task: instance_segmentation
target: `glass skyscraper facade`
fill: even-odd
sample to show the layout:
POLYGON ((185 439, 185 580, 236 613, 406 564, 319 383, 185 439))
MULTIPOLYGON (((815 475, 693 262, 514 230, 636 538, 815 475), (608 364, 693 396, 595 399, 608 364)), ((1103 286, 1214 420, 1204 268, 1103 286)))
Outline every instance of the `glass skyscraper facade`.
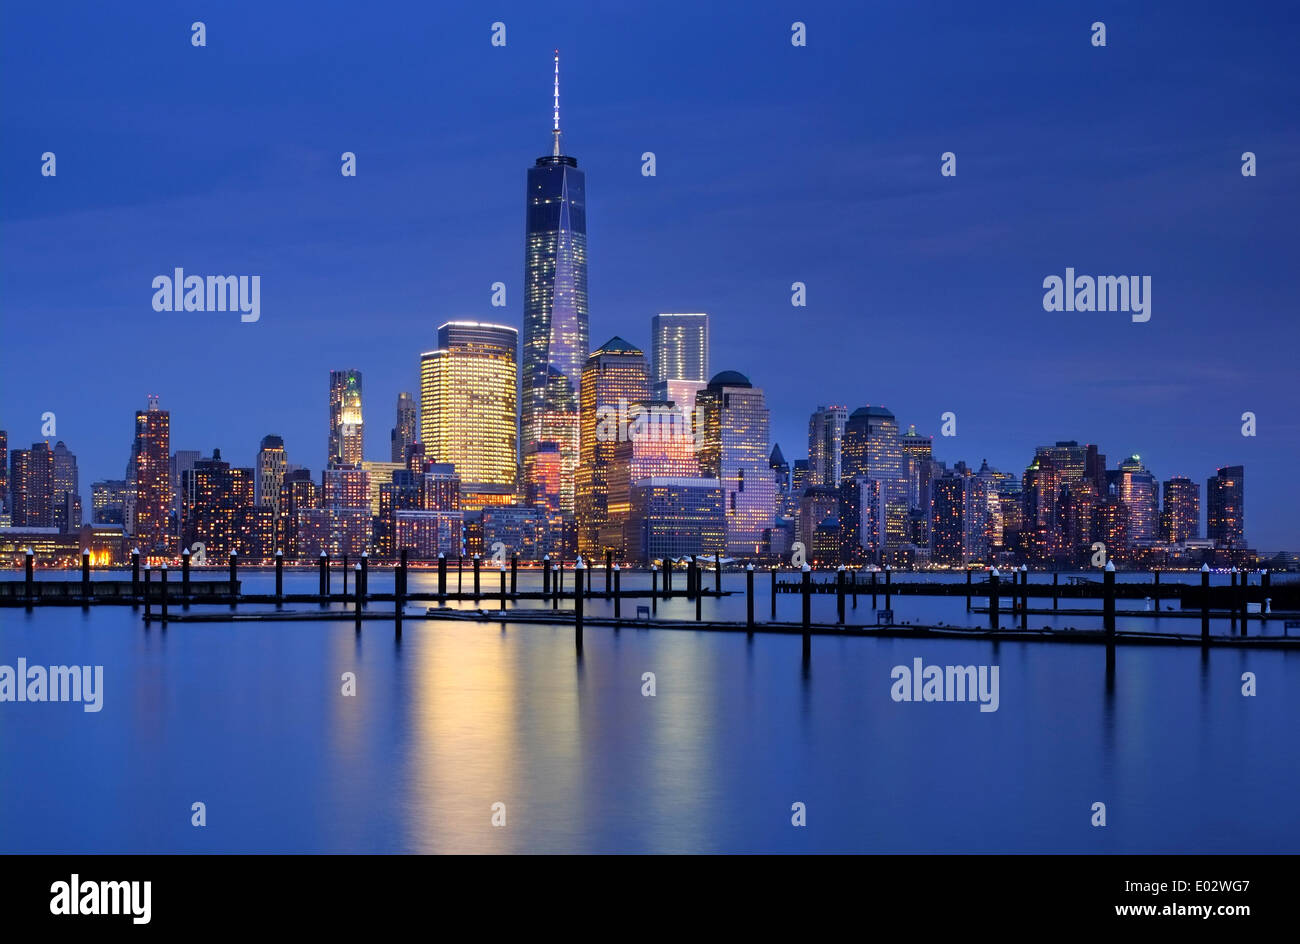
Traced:
POLYGON ((552 153, 538 158, 527 174, 526 212, 524 324, 520 383, 522 439, 525 449, 541 442, 556 442, 562 455, 562 509, 571 512, 574 506, 574 477, 579 451, 578 425, 580 374, 588 356, 587 236, 585 210, 585 179, 576 159, 564 154, 559 122, 558 53, 555 60, 555 100, 552 153))
POLYGON ((761 552, 764 533, 772 527, 776 487, 769 460, 769 413, 762 390, 753 386, 747 377, 735 371, 724 371, 714 376, 697 397, 698 419, 702 425, 699 453, 700 476, 722 481, 727 532, 727 553, 739 557, 757 557, 761 552))
POLYGON ((575 514, 577 521, 579 553, 592 557, 604 551, 600 533, 607 520, 610 467, 620 439, 626 438, 629 404, 647 399, 649 392, 649 373, 643 352, 622 339, 615 337, 590 355, 584 367, 581 379, 580 456, 575 478, 575 514))
POLYGON ((421 438, 427 461, 452 464, 461 480, 464 507, 473 510, 488 504, 512 503, 517 493, 519 453, 516 402, 518 332, 514 328, 502 325, 459 321, 444 323, 438 330, 438 348, 421 356, 421 438))

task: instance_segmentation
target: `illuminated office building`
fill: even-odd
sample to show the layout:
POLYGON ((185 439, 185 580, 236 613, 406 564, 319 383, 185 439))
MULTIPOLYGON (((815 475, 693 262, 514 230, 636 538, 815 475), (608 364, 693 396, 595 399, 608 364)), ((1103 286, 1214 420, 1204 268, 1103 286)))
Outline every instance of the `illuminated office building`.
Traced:
POLYGON ((330 468, 347 465, 356 465, 362 461, 363 449, 362 378, 359 370, 347 369, 330 371, 330 419, 327 464, 330 468))
POLYGON ((892 412, 882 406, 866 406, 853 411, 846 422, 841 449, 841 468, 842 480, 863 477, 873 479, 879 483, 882 536, 884 547, 904 543, 907 536, 907 515, 909 508, 907 467, 896 420, 892 412))
POLYGON ((628 406, 632 419, 628 436, 623 441, 615 443, 612 457, 607 468, 607 514, 599 536, 599 548, 612 550, 617 560, 630 559, 630 545, 627 530, 631 507, 631 489, 645 478, 692 478, 698 476, 698 463, 693 432, 682 423, 657 423, 655 418, 680 418, 670 402, 640 401, 628 406))
POLYGON ((92 524, 124 525, 125 495, 127 484, 124 480, 106 480, 92 483, 92 524))
POLYGON ((466 321, 445 323, 438 328, 438 348, 421 356, 421 439, 427 462, 452 463, 461 479, 463 508, 473 510, 491 504, 512 504, 518 491, 518 430, 516 416, 516 372, 517 330, 507 326, 466 321))
POLYGON ((1145 547, 1156 543, 1159 535, 1159 498, 1156 478, 1142 464, 1139 456, 1135 455, 1121 462, 1115 481, 1115 492, 1126 508, 1127 534, 1129 543, 1131 547, 1145 547))
POLYGON ((575 516, 577 523, 579 553, 589 558, 604 556, 600 530, 606 525, 609 490, 609 472, 615 449, 628 434, 630 402, 645 401, 649 396, 649 373, 643 352, 616 336, 590 355, 584 366, 581 377, 579 462, 575 474, 575 516))
POLYGON ((1198 485, 1187 477, 1175 476, 1163 483, 1163 508, 1161 516, 1161 541, 1165 543, 1179 543, 1199 539, 1200 505, 1200 490, 1198 485))
POLYGON ((717 479, 693 477, 652 477, 639 480, 630 490, 626 556, 628 560, 639 563, 648 563, 692 556, 722 556, 728 553, 728 526, 721 483, 717 479))
POLYGON ((810 418, 808 456, 810 480, 809 486, 837 488, 841 478, 841 451, 842 439, 848 416, 847 408, 840 406, 819 406, 810 418))
POLYGON ((524 458, 524 473, 526 485, 525 501, 529 506, 546 508, 550 513, 557 514, 561 513, 561 496, 563 469, 561 452, 558 444, 550 441, 529 445, 524 458))
POLYGON ((369 502, 372 515, 378 516, 380 512, 381 491, 384 486, 392 483, 397 472, 407 471, 403 462, 382 462, 365 460, 360 463, 360 467, 368 474, 369 502))
POLYGON ((261 441, 256 460, 256 472, 254 496, 254 505, 261 507, 271 506, 274 514, 278 517, 281 489, 287 469, 287 456, 282 438, 275 435, 267 435, 261 441))
POLYGON ((670 400, 689 411, 694 410, 694 396, 707 385, 709 364, 709 319, 706 313, 673 314, 656 314, 652 320, 653 397, 658 400, 670 400))
POLYGON ((724 371, 714 376, 706 388, 696 396, 700 424, 699 467, 701 477, 719 479, 723 489, 727 531, 727 554, 738 557, 755 557, 761 553, 764 533, 772 527, 775 496, 775 484, 769 461, 769 414, 762 390, 753 386, 747 377, 735 371, 724 371))
POLYGON ((564 154, 559 115, 559 53, 554 62, 554 104, 551 154, 539 158, 527 173, 524 320, 520 381, 522 441, 525 449, 540 442, 556 442, 562 455, 561 510, 572 513, 574 506, 574 479, 579 453, 578 415, 581 371, 588 357, 587 236, 585 209, 585 179, 576 159, 564 154))

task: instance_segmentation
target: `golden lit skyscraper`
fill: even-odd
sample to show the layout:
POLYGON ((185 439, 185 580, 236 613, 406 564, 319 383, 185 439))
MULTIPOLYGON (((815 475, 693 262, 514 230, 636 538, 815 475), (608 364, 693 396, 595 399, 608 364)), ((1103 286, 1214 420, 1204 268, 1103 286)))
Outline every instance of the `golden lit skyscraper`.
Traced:
POLYGON ((518 331, 509 326, 455 320, 438 328, 438 348, 421 355, 421 437, 427 461, 452 464, 461 481, 462 508, 477 511, 486 504, 512 503, 516 497, 518 472, 517 369, 518 331))
POLYGON ((357 370, 338 370, 330 372, 330 427, 327 466, 331 468, 359 464, 363 457, 362 386, 361 373, 357 370))
POLYGON ((590 557, 602 554, 601 531, 607 520, 610 468, 619 439, 626 439, 629 404, 649 398, 649 372, 644 353, 619 337, 614 337, 588 357, 581 376, 579 461, 575 476, 574 508, 577 525, 579 553, 590 557))

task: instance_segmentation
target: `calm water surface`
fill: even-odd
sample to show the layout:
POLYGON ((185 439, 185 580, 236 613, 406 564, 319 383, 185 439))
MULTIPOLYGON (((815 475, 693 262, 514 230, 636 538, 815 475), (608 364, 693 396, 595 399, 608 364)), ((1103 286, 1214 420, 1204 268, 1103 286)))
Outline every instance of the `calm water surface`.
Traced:
MULTIPOLYGON (((1300 845, 1299 653, 1120 647, 1110 673, 1102 647, 1007 643, 814 638, 810 663, 802 664, 799 638, 589 627, 579 659, 570 627, 407 620, 399 643, 389 622, 366 622, 359 636, 350 620, 304 623, 142 625, 140 610, 103 608, 0 609, 0 663, 104 665, 104 708, 91 714, 74 704, 0 703, 0 852, 1295 852, 1300 845), (928 664, 1000 665, 1000 710, 982 714, 975 703, 894 703, 890 669, 918 657, 928 664), (791 803, 807 804, 807 827, 791 827, 791 803), (207 804, 207 827, 189 825, 194 801, 207 804), (1106 803, 1108 826, 1091 827, 1091 804, 1106 803), (641 696, 644 672, 656 673, 657 696, 641 696), (1241 675, 1256 675, 1258 695, 1243 698, 1241 675), (491 826, 492 806, 506 803, 507 826, 491 826), (357 697, 339 693, 346 672, 356 674, 357 697)), ((986 617, 966 617, 964 599, 893 598, 897 620, 981 625, 986 617)), ((744 616, 744 596, 704 602, 704 615, 744 616)), ((1096 626, 1084 617, 1030 617, 1030 625, 1096 626)), ((660 616, 693 618, 693 603, 659 604, 660 616)), ((814 598, 814 618, 833 620, 834 596, 814 598)), ((286 577, 290 590, 315 591, 314 573, 286 577)), ((246 590, 270 592, 270 574, 248 573, 246 590)), ((781 596, 781 618, 797 619, 799 598, 781 596)), ((1170 631, 1199 632, 1199 620, 1169 620, 1170 631)), ((758 579, 760 619, 768 614, 767 577, 758 579)), ((418 574, 410 589, 435 589, 433 574, 418 574)), ((371 589, 390 589, 391 577, 377 572, 371 589)), ((727 588, 743 591, 743 575, 727 575, 727 588)))

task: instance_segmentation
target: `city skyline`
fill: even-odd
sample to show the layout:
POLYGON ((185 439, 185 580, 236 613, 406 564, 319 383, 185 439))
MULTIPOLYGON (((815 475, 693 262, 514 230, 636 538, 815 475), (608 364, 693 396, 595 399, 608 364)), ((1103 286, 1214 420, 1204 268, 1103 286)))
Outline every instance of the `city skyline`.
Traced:
MULTIPOLYGON (((1036 185, 982 169, 982 161, 1020 162, 1055 188, 1050 159, 1081 159, 1050 147, 1025 155, 993 135, 955 146, 962 164, 950 196, 939 196, 939 139, 973 135, 974 127, 953 118, 918 130, 887 111, 884 129, 899 134, 869 185, 869 204, 885 211, 903 194, 917 219, 906 231, 911 260, 865 299, 826 267, 829 259, 848 272, 859 260, 821 239, 821 261, 791 240, 762 267, 732 264, 749 241, 739 229, 706 228, 708 240, 667 256, 654 249, 655 237, 678 246, 701 221, 690 213, 663 219, 667 206, 686 207, 685 156, 712 181, 736 158, 745 184, 696 204, 714 215, 754 213, 776 166, 795 146, 767 138, 774 156, 759 156, 744 107, 735 118, 741 133, 704 151, 665 118, 680 113, 697 137, 709 114, 685 77, 664 76, 657 130, 639 131, 607 108, 627 92, 627 70, 606 66, 612 55, 571 26, 559 40, 516 34, 500 61, 455 49, 458 65, 506 102, 499 131, 488 134, 466 119, 448 122, 483 166, 474 212, 424 203, 414 243, 366 268, 348 264, 346 284, 297 258, 294 270, 271 263, 270 248, 320 243, 303 229, 294 243, 278 223, 272 237, 251 237, 240 225, 213 238, 169 226, 181 249, 104 247, 104 261, 48 243, 42 220, 108 208, 64 158, 57 179, 43 182, 17 156, 5 155, 7 179, 32 174, 33 185, 12 186, 5 216, 6 368, 0 381, 10 448, 28 448, 47 409, 59 417, 56 435, 79 455, 82 483, 118 478, 123 461, 120 430, 147 390, 158 392, 181 424, 172 446, 219 448, 235 465, 250 466, 262 435, 283 435, 291 461, 316 471, 322 370, 349 365, 368 378, 363 456, 383 460, 397 393, 419 389, 412 351, 430 348, 436 324, 460 318, 523 325, 518 274, 518 169, 532 159, 550 93, 538 70, 559 44, 566 66, 566 133, 574 136, 600 205, 592 207, 592 338, 621 336, 648 352, 651 316, 668 311, 710 312, 714 371, 736 369, 766 391, 775 443, 795 459, 815 405, 885 403, 934 439, 943 459, 1021 471, 1032 448, 1067 437, 1102 444, 1113 457, 1142 454, 1161 482, 1180 474, 1201 485, 1217 468, 1243 464, 1251 474, 1250 544, 1263 550, 1295 547, 1300 528, 1289 490, 1299 437, 1277 404, 1285 401, 1295 327, 1264 319, 1281 304, 1283 254, 1267 237, 1217 255, 1176 237, 1141 248, 1123 233, 1120 252, 1104 249, 1130 211, 1167 222, 1170 211, 1143 197, 1119 214, 1098 180, 1101 209, 1075 204, 1090 240, 1037 252, 1022 241, 1012 266, 1002 257, 992 281, 976 267, 991 262, 978 237, 990 225, 1004 237, 1031 233, 1004 220, 984 225, 974 212, 1036 185), (1063 270, 1062 253, 1083 271, 1154 271, 1156 315, 1146 326, 1101 313, 1064 320, 1039 306, 1042 276, 1063 270), (266 288, 261 321, 252 325, 210 314, 149 312, 147 280, 178 263, 194 271, 261 271, 266 288), (133 387, 99 356, 77 366, 93 399, 39 379, 50 365, 45 327, 60 317, 103 352, 133 326, 142 333, 133 387), (968 315, 936 303, 924 286, 938 278, 916 260, 944 261, 943 285, 972 285, 968 315), (407 252, 428 245, 429 233, 449 269, 410 269, 407 252), (1230 346, 1217 343, 1227 313, 1232 335, 1247 341, 1262 334, 1282 343, 1230 346), (437 278, 439 299, 413 306, 399 298, 437 278), (649 147, 659 154, 659 178, 642 178, 636 158, 649 147), (789 285, 797 279, 808 284, 809 308, 791 309, 789 285), (936 435, 944 412, 956 413, 958 435, 950 440, 936 435), (1241 436, 1242 412, 1259 416, 1259 436, 1241 436), (508 306, 490 307, 490 285, 505 282, 508 306), (476 247, 465 254, 451 241, 459 223, 469 224, 463 242, 476 247), (67 285, 49 276, 54 261, 74 275, 67 285), (344 315, 365 308, 360 337, 344 315), (371 303, 357 299, 379 279, 382 289, 371 303), (875 353, 849 361, 849 341, 875 353), (623 260, 634 248, 649 254, 636 267, 623 260), (599 74, 624 84, 601 89, 590 77, 599 74), (979 199, 962 187, 969 178, 983 189, 979 199), (312 345, 291 346, 312 325, 312 345), (898 349, 897 358, 876 351, 882 341, 898 349), (652 285, 640 267, 659 268, 652 285), (632 226, 618 209, 638 210, 632 226), (225 367, 207 379, 208 363, 225 367)), ((1242 137, 1262 138, 1279 100, 1246 75, 1248 126, 1210 125, 1203 152, 1174 155, 1165 189, 1186 194, 1191 173, 1234 195, 1199 207, 1227 233, 1258 224, 1295 203, 1267 174, 1246 180, 1234 168, 1242 137)), ((821 58, 781 60, 781 76, 761 76, 753 94, 807 132, 823 112, 800 110, 817 80, 842 68, 851 40, 814 30, 808 51, 762 46, 773 57, 826 49, 821 58)), ((346 182, 331 164, 343 145, 311 143, 320 177, 334 188, 356 182, 392 214, 394 189, 412 158, 384 161, 359 148, 360 175, 346 182)), ((184 183, 194 171, 163 170, 162 206, 193 200, 218 220, 229 178, 199 194, 184 183)), ((4 105, 21 141, 42 127, 36 111, 48 94, 19 80, 25 92, 4 105)), ((1119 169, 1127 185, 1150 178, 1152 161, 1101 142, 1102 166, 1119 169)), ((1184 42, 1198 27, 1156 13, 1142 43, 1184 42)), ((1075 101, 1092 78, 1085 42, 1062 80, 1075 101)), ((1028 125, 1047 106, 1024 92, 1009 95, 1012 113, 1028 125)), ((1075 27, 1056 14, 1037 10, 1027 23, 1028 34, 1075 27)), ((356 194, 310 189, 312 203, 356 209, 356 194)), ((84 141, 101 155, 122 152, 92 120, 84 141)), ((990 51, 954 49, 953 35, 940 29, 934 40, 963 64, 990 51)), ((893 252, 877 238, 867 256, 872 271, 885 273, 893 252)), ((258 187, 279 186, 283 162, 261 160, 258 187)), ((1272 149, 1250 142, 1278 168, 1295 147, 1274 137, 1272 149)), ((139 236, 151 206, 119 208, 139 236)), ((1241 55, 1228 28, 1213 54, 1228 60, 1241 55)), ((875 28, 916 29, 904 13, 890 12, 875 28)), ((1193 96, 1173 96, 1168 121, 1193 107, 1193 96)), ((842 154, 831 154, 832 183, 847 183, 842 154)), ((833 188, 800 191, 799 199, 817 207, 833 188)), ((931 109, 942 97, 932 83, 921 87, 931 109)), ((137 184, 129 169, 118 168, 128 195, 137 184)), ((388 245, 396 235, 371 232, 371 245, 388 245)), ((745 25, 740 39, 758 41, 756 28, 745 25)), ((1118 115, 1137 118, 1109 98, 1118 115)), ((249 210, 237 199, 233 220, 249 210)))

